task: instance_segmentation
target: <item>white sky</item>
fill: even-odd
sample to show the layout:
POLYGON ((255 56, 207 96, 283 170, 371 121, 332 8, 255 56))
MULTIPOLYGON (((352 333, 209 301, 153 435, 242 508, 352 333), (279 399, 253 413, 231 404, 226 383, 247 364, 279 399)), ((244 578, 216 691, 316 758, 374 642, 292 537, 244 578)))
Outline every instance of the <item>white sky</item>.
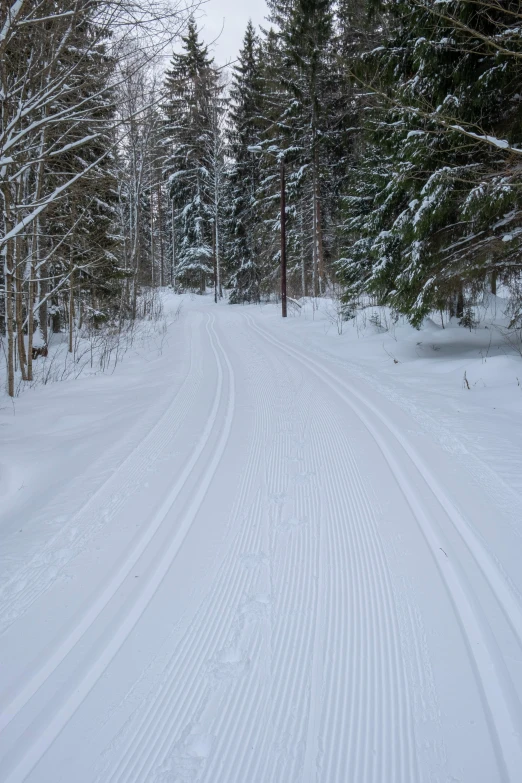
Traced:
POLYGON ((211 52, 214 56, 217 64, 222 65, 235 59, 240 49, 247 23, 250 17, 256 27, 263 23, 267 12, 265 0, 209 0, 202 7, 198 15, 198 22, 203 40, 208 45, 218 37, 223 26, 223 33, 211 48, 211 52))

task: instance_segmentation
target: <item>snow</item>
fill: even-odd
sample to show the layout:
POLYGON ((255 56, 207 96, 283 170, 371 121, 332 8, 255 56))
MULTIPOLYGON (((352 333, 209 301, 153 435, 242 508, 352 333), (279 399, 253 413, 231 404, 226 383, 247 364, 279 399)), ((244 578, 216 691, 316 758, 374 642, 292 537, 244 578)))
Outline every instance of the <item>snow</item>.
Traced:
POLYGON ((448 127, 463 133, 468 136, 477 140, 487 142, 487 143, 500 149, 507 149, 516 153, 521 153, 522 149, 511 145, 509 141, 504 139, 500 139, 486 134, 481 135, 468 130, 458 125, 449 125, 448 127))
MULTIPOLYGON (((251 782, 404 783, 458 780, 464 783, 518 782, 522 765, 522 607, 522 450, 522 359, 514 339, 505 337, 504 300, 489 295, 480 309, 481 324, 473 331, 427 319, 419 332, 381 308, 366 307, 353 322, 343 322, 336 300, 300 300, 283 322, 277 306, 215 306, 212 297, 184 297, 181 318, 173 319, 166 339, 132 348, 112 374, 89 375, 29 390, 11 403, 0 399, 0 667, 0 781, 100 783, 251 782)), ((174 313, 182 297, 169 294, 168 305, 174 313)))

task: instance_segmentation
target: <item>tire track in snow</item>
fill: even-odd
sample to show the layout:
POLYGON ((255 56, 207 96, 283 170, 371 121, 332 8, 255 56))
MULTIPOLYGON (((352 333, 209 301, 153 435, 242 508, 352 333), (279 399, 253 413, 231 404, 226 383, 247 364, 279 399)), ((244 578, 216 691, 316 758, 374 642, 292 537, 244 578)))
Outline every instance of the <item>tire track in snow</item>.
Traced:
POLYGON ((259 404, 255 407, 254 428, 250 454, 231 516, 236 522, 237 530, 231 547, 217 576, 212 589, 193 619, 183 638, 162 674, 160 682, 149 695, 146 709, 131 717, 120 741, 115 766, 113 757, 114 749, 109 748, 110 760, 98 777, 99 783, 129 783, 133 781, 154 780, 169 766, 172 755, 176 756, 179 743, 173 741, 182 736, 184 728, 193 724, 206 707, 213 694, 213 685, 208 683, 206 666, 228 642, 240 599, 252 587, 258 568, 245 567, 252 564, 247 558, 262 558, 261 539, 263 510, 259 492, 250 508, 243 508, 258 475, 263 453, 264 440, 269 430, 269 413, 273 396, 265 369, 254 366, 256 390, 259 404))
MULTIPOLYGON (((193 330, 189 330, 190 340, 190 365, 186 376, 179 390, 155 424, 96 491, 46 545, 44 551, 37 554, 11 577, 0 589, 0 637, 17 620, 21 618, 35 601, 44 593, 55 580, 59 573, 86 545, 91 538, 120 512, 158 455, 172 439, 182 423, 201 384, 203 377, 201 362, 195 371, 193 365, 194 355, 201 355, 194 343, 193 330)), ((0 732, 2 728, 2 721, 0 717, 0 732)))
POLYGON ((511 592, 486 551, 466 523, 458 513, 436 480, 405 439, 379 410, 321 363, 273 337, 255 324, 250 316, 246 316, 252 329, 266 340, 306 366, 350 406, 372 436, 389 466, 418 523, 446 587, 465 640, 481 694, 495 749, 504 779, 517 783, 522 767, 522 748, 520 742, 521 715, 519 702, 513 694, 509 676, 488 623, 470 589, 467 579, 460 566, 445 556, 439 556, 439 551, 444 552, 443 541, 440 536, 438 523, 428 517, 408 476, 387 443, 385 432, 389 433, 408 459, 409 467, 419 473, 450 521, 455 527, 490 587, 513 630, 520 640, 520 610, 511 592), (377 418, 379 426, 372 421, 371 415, 377 418))
MULTIPOLYGON (((143 586, 134 598, 131 606, 105 647, 92 662, 67 698, 49 720, 44 730, 34 738, 30 747, 25 747, 21 757, 9 772, 3 783, 17 783, 24 780, 59 734, 117 654, 155 594, 172 564, 205 497, 212 478, 218 466, 226 445, 231 428, 235 403, 233 370, 214 328, 214 317, 208 319, 206 327, 218 369, 218 388, 211 413, 197 447, 178 481, 156 514, 149 528, 148 542, 139 550, 138 559, 171 509, 182 488, 202 455, 214 429, 223 395, 223 365, 227 367, 229 380, 228 399, 224 425, 210 462, 206 467, 197 492, 169 545, 163 553, 159 562, 147 578, 142 581, 143 586)), ((129 572, 125 564, 117 575, 123 578, 110 583, 107 589, 111 591, 94 618, 83 618, 88 625, 82 632, 82 636, 116 592, 129 572)), ((78 640, 71 635, 67 641, 67 654, 78 640)), ((44 669, 40 675, 48 677, 51 673, 44 669)), ((52 672, 58 666, 63 657, 53 667, 52 672)), ((136 563, 133 559, 130 569, 136 563)))

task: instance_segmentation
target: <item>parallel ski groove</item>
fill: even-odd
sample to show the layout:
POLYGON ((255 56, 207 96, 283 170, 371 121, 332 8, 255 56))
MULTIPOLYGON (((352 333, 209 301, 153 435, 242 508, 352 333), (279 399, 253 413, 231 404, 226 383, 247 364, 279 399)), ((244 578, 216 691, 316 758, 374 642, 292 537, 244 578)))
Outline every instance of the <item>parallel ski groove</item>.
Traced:
MULTIPOLYGON (((363 728, 363 716, 371 715, 379 724, 374 746, 381 749, 375 765, 385 756, 392 759, 385 772, 388 780, 418 779, 416 765, 412 765, 414 738, 412 725, 405 733, 402 717, 403 712, 409 712, 409 705, 403 704, 408 695, 405 678, 398 656, 399 636, 395 621, 386 562, 383 556, 374 517, 350 448, 322 410, 316 423, 322 425, 320 443, 329 443, 331 469, 324 478, 325 499, 337 524, 332 524, 335 543, 331 544, 336 566, 330 569, 330 589, 333 593, 327 602, 337 608, 332 613, 338 622, 332 637, 337 643, 335 660, 342 661, 347 628, 350 616, 356 623, 371 614, 373 627, 379 628, 384 640, 380 643, 376 633, 364 642, 359 633, 359 648, 352 651, 351 660, 359 665, 366 660, 369 666, 373 647, 373 661, 381 661, 381 667, 374 673, 369 668, 366 677, 354 669, 347 681, 351 686, 373 696, 373 707, 357 702, 342 691, 333 667, 329 667, 330 681, 330 699, 325 700, 326 705, 331 704, 329 728, 325 733, 332 735, 331 747, 338 750, 336 756, 332 753, 326 756, 324 774, 326 780, 340 780, 346 776, 367 781, 382 781, 383 767, 357 769, 357 758, 367 764, 373 757, 360 737, 347 757, 355 766, 349 771, 342 755, 355 726, 363 728), (348 613, 344 605, 347 594, 360 597, 357 608, 348 613), (363 575, 354 580, 349 592, 344 578, 347 571, 357 570, 363 575), (336 592, 331 588, 334 574, 342 578, 342 589, 336 592), (346 716, 350 703, 354 711, 349 722, 346 716), (364 602, 360 585, 367 587, 364 602), (396 692, 391 692, 392 682, 397 684, 396 692), (353 542, 348 546, 347 532, 353 542), (386 661, 388 671, 382 666, 386 661)), ((321 723, 328 723, 325 715, 321 723)), ((369 734, 367 728, 365 734, 367 741, 369 734)))
MULTIPOLYGON (((112 577, 90 604, 80 619, 65 637, 61 639, 53 654, 45 661, 18 693, 13 696, 0 716, 0 733, 7 726, 70 652, 92 625, 115 594, 138 560, 158 530, 163 519, 162 508, 138 538, 131 551, 112 577)), ((137 474, 150 460, 151 455, 169 441, 182 422, 184 414, 189 406, 193 392, 189 373, 183 385, 166 412, 151 432, 151 437, 146 437, 142 443, 146 441, 144 454, 135 449, 120 466, 120 471, 127 467, 130 472, 125 485, 130 484, 135 480, 137 474), (172 416, 172 410, 181 395, 183 405, 172 416), (164 425, 169 413, 172 417, 169 427, 164 425)), ((176 485, 177 490, 175 496, 179 493, 190 474, 190 469, 186 468, 176 485)), ((79 524, 91 507, 90 501, 74 517, 79 524)), ((198 450, 206 433, 204 432, 201 440, 189 461, 188 467, 194 462, 199 454, 198 450)), ((110 478, 94 496, 98 502, 110 483, 110 478)), ((172 493, 169 497, 174 502, 172 493)))
MULTIPOLYGON (((74 543, 73 553, 81 550, 100 527, 92 525, 92 519, 100 516, 103 509, 104 525, 109 522, 128 500, 129 496, 148 466, 173 437, 181 424, 202 381, 203 375, 201 366, 195 372, 192 367, 194 355, 193 330, 189 330, 191 344, 189 370, 180 388, 152 429, 147 433, 89 499, 81 507, 60 531, 49 540, 45 550, 50 553, 56 551, 58 539, 64 536, 64 531, 76 528, 82 533, 74 543), (117 493, 112 488, 117 486, 117 493)), ((12 623, 20 618, 48 587, 53 580, 37 578, 47 574, 47 565, 40 565, 44 553, 40 552, 14 574, 0 589, 0 633, 4 632, 12 623), (11 588, 19 581, 26 584, 25 589, 18 591, 11 588)), ((3 725, 0 718, 0 731, 3 725)), ((70 539, 66 541, 70 548, 70 539)))
MULTIPOLYGON (((121 756, 123 765, 111 772, 106 771, 103 780, 126 783, 144 779, 143 775, 151 775, 167 754, 169 744, 191 717, 197 703, 204 704, 209 695, 208 687, 204 683, 203 668, 206 660, 212 657, 213 652, 223 647, 235 612, 236 596, 242 595, 252 577, 242 566, 237 567, 240 554, 257 550, 262 509, 259 495, 254 502, 255 513, 249 524, 242 524, 209 596, 189 627, 182 643, 173 657, 165 674, 167 685, 163 687, 158 699, 151 700, 145 717, 146 723, 140 722, 131 734, 121 756), (189 693, 197 691, 196 697, 187 704, 177 702, 175 695, 181 682, 189 693), (205 628, 207 632, 203 637, 197 635, 200 628, 205 628)), ((262 452, 263 437, 268 431, 270 400, 270 390, 265 388, 267 375, 261 371, 258 375, 259 404, 256 408, 253 448, 232 515, 233 519, 238 515, 257 475, 262 452)))
MULTIPOLYGON (((279 780, 295 779, 296 771, 279 771, 286 758, 280 758, 279 769, 267 766, 270 748, 272 744, 270 729, 278 734, 286 730, 292 735, 294 744, 299 742, 299 729, 292 725, 276 729, 277 723, 288 718, 287 712, 280 717, 277 710, 267 714, 266 709, 279 702, 285 710, 290 703, 300 719, 301 729, 306 715, 302 702, 306 699, 306 690, 302 683, 307 671, 300 658, 293 660, 293 669, 301 675, 288 679, 288 665, 284 665, 282 655, 288 656, 288 648, 282 635, 295 640, 294 628, 302 624, 302 609, 299 615, 292 608, 296 595, 301 597, 302 604, 307 605, 306 593, 300 580, 295 584, 293 593, 289 589, 290 581, 297 568, 302 571, 301 565, 304 561, 305 542, 298 542, 294 539, 283 552, 287 556, 280 562, 274 564, 272 552, 271 567, 278 575, 279 590, 275 588, 273 615, 280 616, 279 631, 270 641, 272 678, 278 671, 287 681, 283 690, 279 681, 264 682, 264 697, 261 702, 257 699, 248 699, 250 711, 239 719, 237 714, 227 733, 228 739, 224 747, 221 743, 214 754, 214 763, 210 763, 203 780, 214 781, 219 769, 226 770, 227 782, 264 779, 279 780), (237 734, 242 732, 244 723, 251 726, 249 735, 253 740, 240 745, 244 752, 238 752, 236 744, 237 734), (253 755, 249 749, 255 744, 257 751, 253 755), (259 737, 259 729, 268 729, 263 733, 259 737), (284 623, 288 612, 291 617, 284 623), (283 600, 279 600, 279 593, 283 595, 283 600), (267 684, 271 690, 268 695, 267 684)), ((268 492, 274 499, 273 508, 276 513, 271 525, 279 525, 281 507, 278 502, 280 496, 286 492, 288 481, 282 469, 284 457, 289 451, 292 433, 292 413, 286 410, 279 418, 280 424, 276 426, 277 437, 270 451, 266 471, 268 492)), ((303 659, 309 658, 305 644, 294 644, 303 659)), ((286 762, 291 765, 294 759, 287 757, 286 762)), ((227 710, 235 714, 229 704, 227 710)), ((292 404, 292 395, 288 401, 292 404)))
MULTIPOLYGON (((178 658, 173 663, 167 675, 173 689, 162 698, 166 706, 167 718, 156 713, 157 736, 165 738, 162 747, 155 750, 154 740, 148 740, 152 745, 147 764, 142 768, 136 767, 132 774, 138 775, 137 779, 141 780, 144 773, 150 774, 153 769, 158 766, 158 760, 166 755, 172 735, 188 722, 194 712, 201 710, 210 694, 208 687, 198 686, 199 698, 192 700, 188 706, 183 703, 176 709, 168 704, 175 702, 174 694, 180 683, 187 684, 202 679, 204 664, 214 651, 221 649, 225 645, 229 629, 236 612, 234 597, 244 593, 251 578, 242 568, 237 569, 237 559, 242 548, 254 546, 258 531, 258 524, 242 528, 243 535, 237 538, 234 546, 227 558, 224 569, 216 582, 207 602, 207 608, 204 616, 197 614, 186 637, 185 657, 188 664, 192 664, 190 670, 180 671, 178 658), (209 628, 206 636, 202 638, 197 636, 197 630, 201 627, 209 628), (197 649, 193 648, 197 642, 197 649)), ((248 479, 256 475, 253 462, 251 474, 248 479)), ((188 686, 186 691, 190 692, 192 688, 188 686)), ((126 781, 127 777, 122 777, 121 781, 126 781)))
MULTIPOLYGON (((235 402, 233 372, 229 361, 214 330, 212 317, 207 323, 207 329, 218 368, 218 389, 215 402, 205 430, 206 440, 201 440, 196 452, 199 456, 211 434, 222 397, 223 381, 223 365, 215 346, 216 342, 229 372, 229 394, 225 423, 211 461, 207 467, 200 488, 183 521, 153 574, 147 580, 143 580, 143 587, 135 598, 131 609, 113 635, 104 650, 92 663, 67 699, 50 719, 46 728, 33 742, 5 780, 5 783, 16 783, 24 779, 55 739, 111 662, 123 643, 134 627, 157 590, 176 555, 205 496, 226 444, 230 432, 235 402)), ((172 492, 156 515, 166 516, 179 492, 172 492)))
POLYGON ((437 523, 427 517, 414 489, 378 429, 368 416, 367 411, 371 412, 400 446, 414 467, 423 478, 449 519, 458 531, 485 578, 514 631, 519 624, 520 609, 505 582, 479 541, 451 503, 427 468, 404 438, 382 414, 321 363, 273 337, 253 323, 252 319, 247 316, 252 329, 269 342, 306 365, 314 374, 346 401, 373 437, 396 479, 398 484, 418 523, 446 587, 464 638, 482 696, 484 706, 503 779, 517 782, 522 766, 522 750, 519 737, 520 706, 511 693, 508 675, 487 622, 482 618, 480 608, 472 597, 461 569, 447 558, 441 559, 438 554, 441 549, 437 523))

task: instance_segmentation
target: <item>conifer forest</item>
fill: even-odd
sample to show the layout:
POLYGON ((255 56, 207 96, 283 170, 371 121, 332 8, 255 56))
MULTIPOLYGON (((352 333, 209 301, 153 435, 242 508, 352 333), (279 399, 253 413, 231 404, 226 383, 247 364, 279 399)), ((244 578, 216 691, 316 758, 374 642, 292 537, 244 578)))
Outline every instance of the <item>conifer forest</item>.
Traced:
POLYGON ((522 767, 522 0, 0 0, 0 783, 521 783, 522 767))
POLYGON ((279 296, 280 226, 280 167, 285 166, 288 291, 290 297, 320 297, 335 290, 349 319, 364 296, 388 306, 417 325, 432 311, 463 319, 480 293, 504 285, 510 294, 512 324, 521 324, 520 245, 521 241, 520 174, 522 101, 520 91, 522 9, 518 1, 480 0, 437 2, 417 0, 269 0, 267 24, 258 31, 249 23, 238 58, 228 67, 217 66, 199 32, 193 9, 159 0, 138 3, 119 0, 3 1, 1 7, 0 72, 2 93, 1 170, 1 235, 2 260, 0 326, 9 393, 33 378, 33 364, 49 342, 49 333, 68 333, 71 352, 76 332, 87 336, 106 328, 123 330, 154 307, 155 288, 204 292, 209 286, 232 303, 258 302, 279 296))

